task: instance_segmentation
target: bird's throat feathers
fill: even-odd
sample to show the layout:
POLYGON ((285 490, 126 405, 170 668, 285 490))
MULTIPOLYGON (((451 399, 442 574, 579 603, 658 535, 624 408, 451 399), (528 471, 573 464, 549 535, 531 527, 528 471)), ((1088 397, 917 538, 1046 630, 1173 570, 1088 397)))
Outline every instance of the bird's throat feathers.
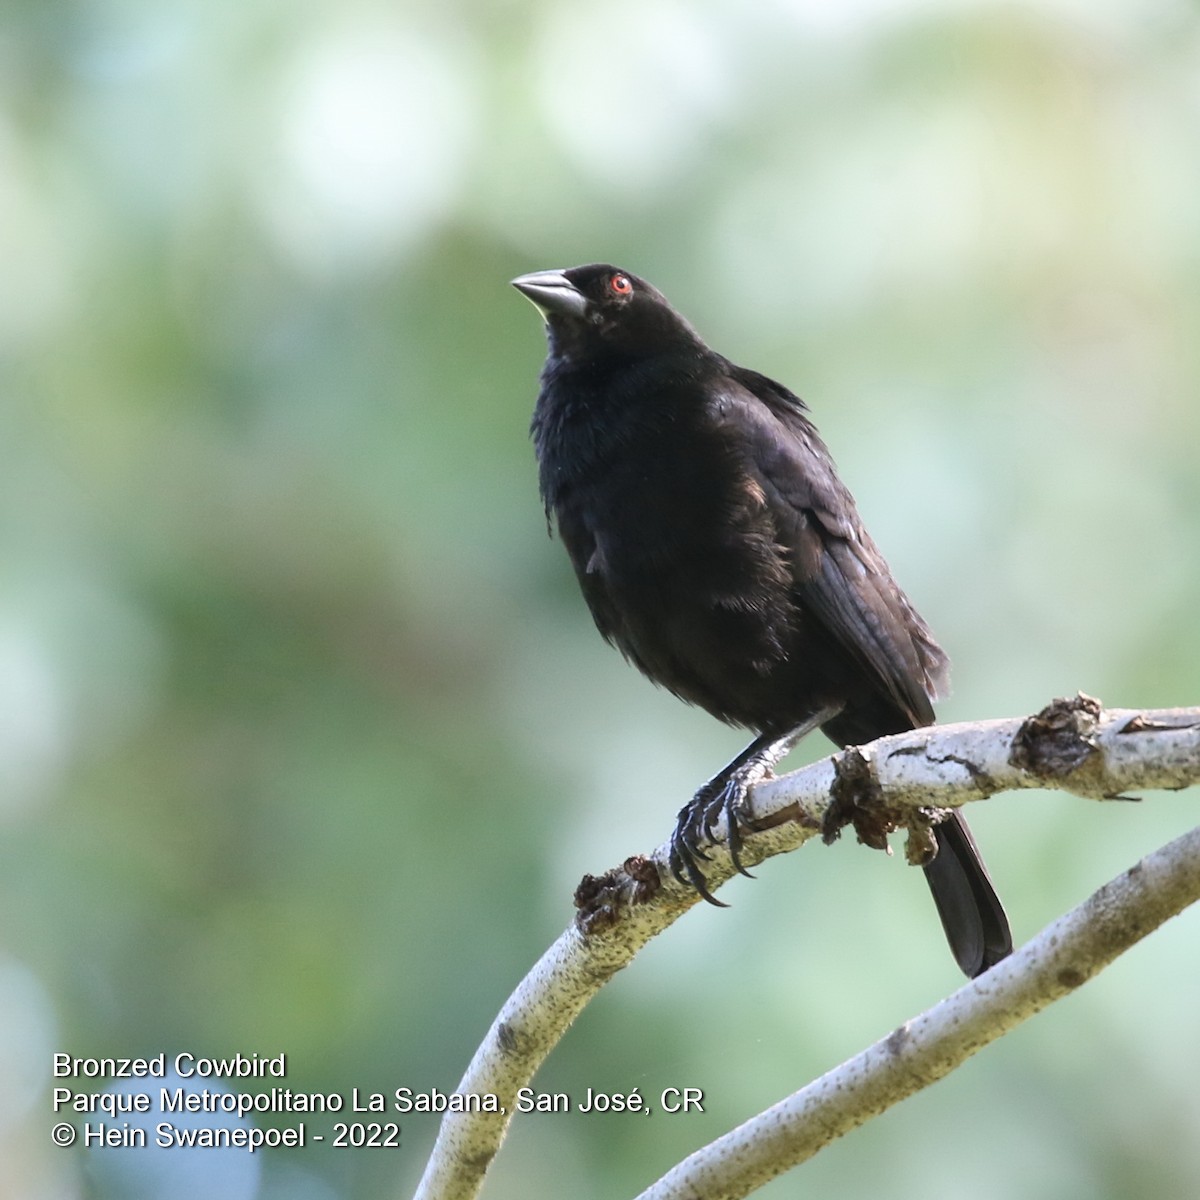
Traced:
POLYGON ((699 384, 717 367, 711 354, 692 352, 666 353, 647 358, 623 359, 611 355, 583 358, 550 354, 546 361, 531 428, 539 461, 546 467, 548 457, 562 470, 589 472, 610 455, 653 450, 663 437, 677 437, 704 417, 695 404, 699 384))

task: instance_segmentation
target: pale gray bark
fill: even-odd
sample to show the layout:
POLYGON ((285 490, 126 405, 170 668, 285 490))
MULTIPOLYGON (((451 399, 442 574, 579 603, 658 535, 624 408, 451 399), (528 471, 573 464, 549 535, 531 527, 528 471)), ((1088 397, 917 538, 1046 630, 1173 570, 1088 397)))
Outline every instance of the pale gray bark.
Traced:
MULTIPOLYGON (((920 861, 936 811, 1015 789, 1043 786, 1099 800, 1146 789, 1182 789, 1200 782, 1200 708, 1144 711, 1102 709, 1098 702, 1082 696, 1052 704, 1035 717, 930 727, 850 749, 753 789, 753 818, 768 828, 747 836, 742 856, 747 864, 794 849, 833 824, 852 823, 861 837, 876 844, 891 827, 910 828, 910 857, 920 861)), ((860 1056, 691 1157, 643 1195, 645 1200, 679 1196, 740 1197, 920 1086, 938 1079, 977 1049, 1081 983, 1168 917, 1200 896, 1200 834, 1197 830, 1146 859, 1046 930, 1007 960, 860 1056)), ((667 843, 647 858, 638 857, 579 886, 576 919, 543 956, 504 1005, 455 1091, 465 1097, 494 1095, 502 1111, 448 1112, 416 1195, 418 1200, 468 1200, 476 1195, 515 1111, 516 1096, 591 997, 648 942, 698 901, 695 893, 673 881, 667 870, 667 843)), ((705 870, 713 889, 733 874, 724 846, 715 846, 705 870)))

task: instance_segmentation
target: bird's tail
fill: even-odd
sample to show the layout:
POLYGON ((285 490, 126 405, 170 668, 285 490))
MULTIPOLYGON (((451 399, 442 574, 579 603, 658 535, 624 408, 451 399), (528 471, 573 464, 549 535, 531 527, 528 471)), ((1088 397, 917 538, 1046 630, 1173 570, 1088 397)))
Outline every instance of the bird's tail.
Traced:
POLYGON ((1011 953, 1012 939, 1006 915, 964 817, 957 811, 935 828, 938 853, 924 869, 948 942, 959 966, 968 977, 975 977, 1011 953))

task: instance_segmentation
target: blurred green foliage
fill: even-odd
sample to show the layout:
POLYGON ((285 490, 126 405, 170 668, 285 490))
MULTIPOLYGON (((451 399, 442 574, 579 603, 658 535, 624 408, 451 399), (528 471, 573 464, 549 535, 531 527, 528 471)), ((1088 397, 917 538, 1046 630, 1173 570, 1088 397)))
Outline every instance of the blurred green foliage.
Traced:
MULTIPOLYGON (((0 18, 0 1198, 206 1194, 204 1173, 164 1191, 50 1147, 49 1055, 286 1053, 297 1091, 451 1089, 506 993, 569 919, 573 883, 663 839, 677 807, 743 740, 646 685, 596 638, 560 548, 546 538, 525 431, 543 350, 536 316, 506 283, 522 271, 604 258, 653 278, 724 353, 784 380, 807 398, 878 541, 956 662, 946 720, 1020 714, 1081 688, 1124 706, 1200 703, 1200 12, 1181 0, 943 4, 616 0, 608 5, 16 0, 0 18)), ((891 1029, 958 983, 918 873, 845 842, 771 864, 728 889, 730 912, 696 911, 650 949, 584 1014, 537 1080, 547 1090, 705 1088, 705 1116, 519 1118, 487 1184, 489 1197, 629 1195, 703 1142, 891 1029)), ((1200 1193, 1196 1025, 1200 923, 1189 913, 1055 1009, 763 1194, 1046 1200, 1188 1200, 1200 1193)), ((971 816, 1021 939, 1193 819, 1188 795, 1104 808, 1059 796, 1001 797, 971 816)), ((436 1130, 433 1118, 407 1119, 400 1152, 309 1150, 262 1154, 246 1196, 349 1200, 411 1190, 436 1130)))

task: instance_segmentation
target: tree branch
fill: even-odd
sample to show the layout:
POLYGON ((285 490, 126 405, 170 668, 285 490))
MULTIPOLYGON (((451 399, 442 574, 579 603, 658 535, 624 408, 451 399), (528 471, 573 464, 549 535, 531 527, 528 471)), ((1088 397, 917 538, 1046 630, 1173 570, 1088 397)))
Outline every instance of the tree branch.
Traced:
POLYGON ((642 1194, 636 1200, 736 1200, 812 1156, 836 1138, 946 1075, 977 1051, 1088 980, 1157 927, 1200 898, 1200 826, 1143 859, 1050 926, 1007 959, 854 1058, 690 1156, 642 1194))
MULTIPOLYGON (((1200 708, 1145 711, 1103 710, 1097 701, 1082 696, 1055 702, 1034 717, 924 728, 850 749, 753 789, 753 819, 761 831, 747 834, 741 857, 748 864, 794 849, 823 829, 832 837, 841 824, 853 824, 862 839, 875 843, 885 831, 905 824, 910 830, 910 858, 919 860, 937 808, 953 807, 1006 790, 1044 786, 1095 799, 1113 798, 1135 788, 1183 789, 1200 781, 1200 708)), ((637 855, 598 879, 587 875, 576 893, 577 916, 505 1003, 455 1091, 466 1097, 496 1096, 496 1111, 447 1112, 415 1200, 469 1200, 476 1195, 515 1110, 516 1096, 591 997, 649 941, 697 902, 696 893, 672 880, 667 869, 669 843, 662 844, 649 859, 637 855)), ((1007 1023, 985 1038, 966 1039, 958 1059, 937 1039, 935 1014, 976 992, 991 998, 1003 983, 1025 999, 1020 1020, 1083 981, 1131 943, 1116 939, 1106 958, 1099 944, 1080 940, 1076 960, 1049 955, 1042 944, 1062 922, 1104 922, 1106 888, 1089 901, 1013 956, 904 1029, 919 1030, 925 1055, 915 1088, 935 1079, 1007 1027, 1007 1023)), ((713 846, 705 871, 712 889, 734 873, 723 845, 713 846)), ((863 1114, 845 1124, 847 1130, 895 1100, 867 1089, 863 1114)), ((1159 874, 1143 865, 1122 878, 1143 877, 1157 893, 1159 874)), ((886 1042, 866 1054, 898 1055, 886 1042)), ((789 1145, 798 1144, 795 1132, 779 1133, 789 1145)), ((673 1172, 656 1186, 675 1187, 673 1172)), ((705 1195, 744 1195, 748 1188, 705 1195)), ((819 1146, 787 1161, 799 1162, 819 1146)))

